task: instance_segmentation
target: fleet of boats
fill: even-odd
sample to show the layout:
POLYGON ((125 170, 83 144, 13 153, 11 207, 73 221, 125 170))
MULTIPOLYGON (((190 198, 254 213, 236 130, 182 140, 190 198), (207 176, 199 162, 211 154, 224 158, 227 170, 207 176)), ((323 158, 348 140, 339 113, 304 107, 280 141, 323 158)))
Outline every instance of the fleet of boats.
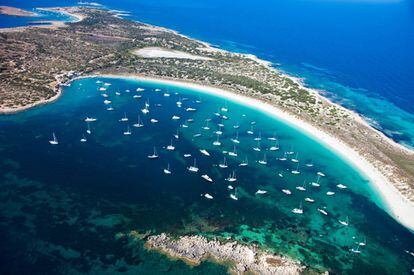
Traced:
MULTIPOLYGON (((273 165, 274 161, 285 162, 284 167, 292 166, 286 170, 292 175, 292 179, 301 173, 301 169, 313 169, 315 164, 313 160, 307 162, 306 164, 302 163, 299 157, 299 152, 296 152, 291 148, 283 152, 279 152, 281 148, 276 133, 273 133, 267 137, 262 137, 262 132, 258 131, 256 136, 255 131, 256 121, 251 121, 245 136, 240 139, 239 130, 243 125, 238 122, 231 127, 235 131, 229 136, 227 144, 224 133, 226 127, 224 121, 229 119, 230 109, 227 105, 218 108, 218 111, 213 114, 220 120, 216 123, 216 131, 213 124, 214 120, 210 118, 205 119, 202 126, 200 127, 202 131, 198 131, 192 135, 193 138, 200 137, 206 137, 213 140, 212 144, 216 149, 224 144, 231 145, 232 149, 219 152, 215 149, 211 153, 205 149, 198 149, 200 155, 209 157, 217 154, 223 154, 223 159, 219 164, 212 165, 222 169, 227 169, 229 166, 226 156, 231 156, 231 163, 238 162, 233 168, 240 167, 244 167, 249 165, 247 154, 242 161, 238 160, 237 146, 242 143, 254 142, 254 146, 248 148, 257 154, 263 155, 256 161, 258 164, 266 166, 270 169, 273 165)), ((319 192, 318 190, 321 186, 321 179, 326 176, 322 171, 316 171, 314 181, 303 181, 303 183, 295 187, 296 190, 306 194, 310 192, 319 192), (306 188, 309 186, 314 188, 306 188)), ((229 192, 228 197, 232 200, 237 201, 241 198, 237 194, 237 187, 232 186, 237 180, 235 168, 224 180, 228 182, 227 188, 229 192)), ((186 114, 178 113, 171 116, 171 120, 178 124, 184 132, 196 120, 193 118, 185 118, 186 114)), ((291 210, 292 213, 302 215, 304 211, 302 200, 308 203, 306 208, 312 208, 312 204, 317 201, 309 196, 303 198, 299 203, 299 207, 296 207, 291 210)), ((192 113, 198 110, 193 106, 187 106, 188 98, 181 98, 173 105, 185 111, 192 113)), ((123 134, 127 136, 134 135, 128 123, 129 120, 125 111, 124 114, 118 121, 126 124, 125 130, 123 134)), ((173 143, 173 137, 177 140, 181 137, 178 129, 177 132, 172 134, 170 144, 162 148, 168 151, 175 151, 176 147, 173 143)), ((149 116, 151 105, 147 99, 141 109, 137 108, 137 114, 141 112, 144 116, 149 116)), ((106 95, 103 94, 105 106, 113 102, 108 99, 108 89, 109 85, 104 85, 97 89, 106 95)), ((87 125, 86 134, 92 134, 90 124, 99 120, 94 117, 87 116, 84 120, 87 125)), ((196 158, 194 158, 193 163, 186 168, 190 173, 197 173, 201 170, 197 165, 196 158)), ((277 185, 270 190, 260 189, 255 192, 255 195, 259 195, 272 194, 274 189, 278 189, 277 185)), ((139 114, 138 114, 136 123, 131 125, 136 128, 141 128, 145 126, 143 120, 139 114)), ((218 180, 214 181, 205 171, 200 177, 208 182, 220 184, 218 180)), ((147 159, 156 159, 160 158, 155 145, 151 154, 147 155, 147 159)), ((359 242, 358 245, 350 250, 354 253, 360 253, 360 247, 365 245, 365 242, 359 242)), ((49 142, 52 146, 60 144, 54 132, 53 131, 52 138, 49 142)), ((345 219, 338 219, 339 224, 344 227, 349 226, 349 220, 347 216, 345 219)), ((325 216, 329 216, 327 210, 323 207, 315 207, 318 212, 325 216)), ((292 195, 293 193, 287 186, 279 189, 286 195, 292 195)), ((166 175, 171 175, 170 163, 161 170, 166 175)), ((340 190, 344 190, 348 187, 341 182, 335 186, 340 190)), ((213 200, 213 195, 205 193, 201 196, 209 200, 213 200)), ((146 89, 137 87, 136 92, 140 93, 140 97, 146 89)), ((335 191, 327 191, 325 196, 331 196, 335 195, 335 191)), ((157 123, 159 119, 151 118, 146 118, 152 123, 157 123)), ((277 174, 280 178, 284 178, 284 172, 279 170, 277 174)), ((173 97, 171 93, 166 92, 162 95, 168 98, 173 97)), ((192 153, 186 153, 182 155, 185 159, 191 157, 192 153)), ((85 135, 82 135, 81 142, 87 142, 85 135)), ((197 100, 195 104, 201 104, 202 100, 197 100)), ((152 104, 156 107, 161 107, 161 104, 152 104)), ((121 95, 118 90, 115 95, 121 95)), ((114 110, 112 106, 106 109, 114 110)), ((156 89, 157 93, 162 89, 156 89)))

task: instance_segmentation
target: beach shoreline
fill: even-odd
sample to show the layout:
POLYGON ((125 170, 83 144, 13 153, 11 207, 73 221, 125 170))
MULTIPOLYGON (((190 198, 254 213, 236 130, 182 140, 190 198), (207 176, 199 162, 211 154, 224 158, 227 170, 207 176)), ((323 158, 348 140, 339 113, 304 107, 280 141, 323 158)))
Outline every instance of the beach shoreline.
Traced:
POLYGON ((87 75, 74 78, 71 81, 82 78, 95 78, 100 77, 107 78, 130 79, 145 82, 171 85, 177 87, 186 88, 223 98, 261 111, 274 118, 283 122, 307 135, 341 157, 345 161, 366 177, 381 197, 386 212, 393 218, 414 233, 414 204, 403 196, 370 162, 353 149, 340 140, 326 132, 275 106, 255 98, 242 95, 223 89, 191 82, 144 76, 127 74, 98 74, 96 75, 87 75))

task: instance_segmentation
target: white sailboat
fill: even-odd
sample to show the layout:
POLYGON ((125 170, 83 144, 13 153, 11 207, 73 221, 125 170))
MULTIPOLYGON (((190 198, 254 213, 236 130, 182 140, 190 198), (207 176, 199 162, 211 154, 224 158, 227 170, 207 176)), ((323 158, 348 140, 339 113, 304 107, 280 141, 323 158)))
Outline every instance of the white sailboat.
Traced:
POLYGON ((261 132, 259 132, 259 135, 255 138, 253 139, 256 141, 261 141, 261 132))
POLYGON ((226 157, 224 157, 223 162, 219 164, 219 167, 223 169, 224 169, 228 167, 226 159, 226 157))
POLYGON ((228 152, 228 155, 235 157, 239 156, 238 155, 236 150, 236 146, 234 146, 233 151, 228 152))
POLYGON ((317 208, 317 210, 321 213, 326 216, 328 215, 327 211, 323 210, 325 209, 317 208))
POLYGON ((275 141, 277 140, 276 133, 277 132, 274 132, 272 137, 268 137, 268 140, 275 141))
POLYGON ((217 135, 216 141, 213 142, 213 145, 216 146, 221 146, 221 142, 219 140, 219 135, 217 135))
POLYGON ((177 139, 179 139, 179 131, 177 130, 176 134, 172 135, 177 139))
POLYGON ((203 195, 205 196, 204 197, 210 200, 213 199, 213 196, 207 193, 203 195))
POLYGON ((266 154, 265 152, 263 159, 258 161, 258 163, 263 165, 267 165, 267 161, 266 154))
POLYGON ((54 139, 50 140, 49 139, 49 143, 52 145, 58 145, 58 141, 54 132, 52 134, 52 138, 54 139))
POLYGON ((174 115, 172 116, 172 120, 179 120, 180 118, 180 116, 174 115))
POLYGON ((287 195, 291 195, 292 192, 288 189, 282 189, 282 192, 286 194, 287 195))
POLYGON ((169 145, 165 148, 170 151, 176 150, 175 149, 174 145, 173 147, 172 138, 171 140, 170 145, 169 145))
POLYGON ((86 142, 87 140, 84 134, 80 140, 82 142, 86 142))
POLYGON ((124 117, 119 120, 122 122, 127 122, 128 120, 128 119, 125 112, 124 113, 124 117))
POLYGON ((168 175, 172 173, 170 169, 170 165, 168 162, 167 168, 164 168, 163 170, 164 174, 168 174, 168 175))
POLYGON ((260 195, 265 194, 268 192, 266 190, 262 190, 260 189, 256 191, 255 194, 256 195, 260 195))
POLYGON ((97 119, 92 117, 86 117, 85 120, 85 122, 93 122, 97 121, 97 119))
POLYGON ((140 116, 138 114, 138 118, 137 123, 133 124, 133 127, 140 128, 144 126, 144 125, 141 120, 140 116))
POLYGON ((348 226, 349 224, 349 220, 348 215, 345 220, 338 220, 339 223, 344 226, 348 226))
POLYGON ((87 128, 86 132, 89 134, 91 134, 91 131, 89 122, 87 122, 87 128))
POLYGON ((299 174, 300 174, 299 168, 299 164, 298 162, 296 169, 291 171, 291 173, 296 175, 299 174))
POLYGON ((252 135, 254 134, 254 126, 252 125, 250 129, 250 130, 247 131, 247 134, 252 135))
POLYGON ((204 149, 200 149, 200 151, 203 155, 207 156, 211 156, 210 155, 208 151, 204 149))
POLYGON ((316 182, 311 182, 311 185, 315 187, 320 187, 320 183, 319 182, 320 180, 320 176, 318 175, 316 182))
POLYGON ((130 128, 128 124, 127 126, 127 130, 122 133, 125 135, 131 135, 132 133, 130 128))
POLYGON ((191 154, 184 154, 185 159, 186 158, 191 157, 191 154))
POLYGON ((286 151, 283 156, 284 157, 280 157, 279 160, 282 161, 286 161, 287 159, 286 154, 287 156, 286 151))
POLYGON ((325 193, 327 194, 325 195, 330 196, 332 196, 336 193, 332 191, 329 191, 325 193))
POLYGON ((236 133, 236 137, 231 139, 232 142, 238 144, 240 144, 240 142, 238 138, 239 133, 237 131, 236 133))
POLYGON ((290 160, 293 162, 298 163, 299 161, 298 156, 298 152, 297 152, 295 157, 290 160))
POLYGON ((346 186, 342 184, 338 184, 337 187, 341 189, 347 189, 347 186, 346 186))
POLYGON ((150 159, 157 159, 159 157, 156 150, 155 145, 153 149, 153 154, 151 155, 146 156, 150 159))
POLYGON ((209 125, 208 127, 208 122, 210 121, 206 120, 206 125, 201 128, 204 130, 210 130, 209 125))
POLYGON ((308 197, 307 196, 304 200, 307 202, 311 203, 315 202, 315 200, 308 197))
POLYGON ((213 182, 213 181, 207 174, 203 174, 201 177, 207 181, 209 182, 213 182))
POLYGON ((253 147, 253 150, 259 152, 261 151, 260 145, 260 141, 257 141, 257 143, 256 147, 253 147))
POLYGON ((303 214, 303 208, 302 203, 301 201, 299 208, 294 208, 292 211, 293 213, 298 214, 303 214))
POLYGON ((187 170, 193 173, 197 173, 199 170, 199 169, 196 165, 196 159, 194 159, 194 163, 191 167, 190 165, 187 169, 189 169, 187 170))
POLYGON ((304 181, 302 186, 297 186, 296 189, 302 191, 306 191, 305 185, 305 181, 304 181))
POLYGON ((360 245, 358 244, 356 248, 351 248, 351 250, 350 250, 352 253, 359 254, 361 253, 360 249, 360 245))
POLYGON ((230 194, 230 198, 237 201, 238 199, 238 197, 234 194, 230 194))
POLYGON ((244 161, 239 164, 240 167, 248 166, 248 160, 247 156, 246 156, 244 161))
POLYGON ((151 121, 149 122, 154 123, 158 123, 158 120, 154 118, 153 118, 149 120, 151 121))
POLYGON ((275 151, 279 150, 279 146, 277 141, 274 145, 269 148, 269 151, 275 151))
POLYGON ((229 182, 233 182, 237 181, 237 177, 236 176, 235 171, 233 171, 232 174, 230 174, 228 178, 224 179, 229 182))

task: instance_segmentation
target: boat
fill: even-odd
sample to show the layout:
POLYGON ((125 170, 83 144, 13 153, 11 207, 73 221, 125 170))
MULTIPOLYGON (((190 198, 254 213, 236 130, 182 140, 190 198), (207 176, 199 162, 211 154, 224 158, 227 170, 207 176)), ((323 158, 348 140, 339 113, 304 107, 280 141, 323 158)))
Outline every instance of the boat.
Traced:
POLYGON ((187 170, 193 173, 197 173, 199 170, 199 169, 196 165, 196 159, 194 159, 194 163, 191 167, 190 165, 187 169, 189 169, 187 170))
POLYGON ((110 105, 111 101, 106 99, 105 101, 104 99, 104 104, 108 105, 109 103, 110 105))
POLYGON ((279 150, 279 146, 276 142, 276 144, 270 147, 269 150, 270 151, 275 151, 279 150))
POLYGON ((229 190, 233 190, 235 188, 231 185, 229 185, 227 187, 229 190))
POLYGON ((210 130, 209 126, 208 128, 208 122, 209 122, 207 119, 206 124, 206 125, 201 128, 205 130, 210 130))
POLYGON ((158 120, 153 118, 149 120, 151 121, 149 122, 154 123, 158 123, 158 120))
POLYGON ((238 138, 238 132, 236 132, 236 137, 231 139, 232 142, 238 144, 240 144, 240 142, 238 138))
POLYGON ((82 142, 86 142, 87 140, 84 134, 80 140, 82 142))
POLYGON ((248 160, 247 156, 246 156, 244 161, 239 164, 240 167, 248 166, 248 160))
POLYGON ((233 125, 234 130, 235 129, 239 129, 240 127, 239 123, 238 121, 236 125, 233 125))
POLYGON ((210 156, 209 152, 208 151, 204 149, 203 149, 198 150, 204 155, 206 156, 210 156))
POLYGON ((336 193, 332 191, 328 191, 327 193, 326 191, 326 195, 331 196, 335 194, 336 193))
POLYGON ((138 99, 142 97, 141 95, 134 95, 133 98, 138 99))
POLYGON ((291 171, 291 173, 296 175, 299 174, 300 174, 299 167, 299 162, 296 169, 291 171))
POLYGON ((89 134, 91 134, 91 131, 89 122, 87 122, 87 128, 86 132, 89 134))
POLYGON ((101 87, 100 86, 99 91, 106 91, 106 88, 105 87, 101 87))
POLYGON ((109 107, 105 110, 109 111, 113 111, 114 109, 114 108, 110 106, 111 107, 109 107))
POLYGON ((177 139, 179 139, 179 131, 177 130, 176 134, 172 135, 177 139))
POLYGON ((173 147, 172 138, 171 140, 170 145, 169 145, 165 148, 170 151, 176 150, 175 149, 174 145, 173 147))
POLYGON ((98 120, 95 118, 90 117, 86 117, 85 120, 85 122, 94 122, 98 120))
POLYGON ((320 182, 320 176, 318 175, 316 182, 311 182, 311 185, 315 187, 320 187, 319 180, 320 182))
POLYGON ((58 145, 58 141, 54 132, 52 134, 52 138, 54 139, 50 140, 49 139, 49 143, 52 145, 58 145))
POLYGON ((302 191, 306 191, 305 185, 305 181, 302 186, 297 186, 296 189, 302 191))
POLYGON ((172 173, 170 169, 170 164, 168 164, 166 169, 165 167, 163 170, 164 174, 168 174, 168 175, 172 173))
POLYGON ((178 120, 181 118, 178 116, 174 115, 173 117, 172 115, 172 120, 178 120))
POLYGON ((253 139, 256 141, 261 141, 261 132, 259 132, 259 135, 255 138, 253 139))
POLYGON ((307 202, 311 203, 315 202, 315 200, 308 197, 307 196, 304 200, 307 202))
POLYGON ((257 143, 256 147, 253 147, 253 150, 259 152, 261 151, 260 145, 260 141, 257 141, 257 143))
POLYGON ((227 103, 226 106, 221 108, 220 110, 223 112, 228 112, 227 103))
POLYGON ((130 91, 131 90, 127 89, 126 88, 125 93, 130 93, 130 91))
POLYGON ((297 152, 295 157, 290 160, 293 162, 298 163, 299 161, 298 157, 298 153, 297 152))
POLYGON ((108 94, 104 93, 100 95, 102 95, 102 97, 107 98, 108 96, 108 94))
POLYGON ((196 138, 202 136, 202 134, 200 132, 195 134, 194 133, 193 138, 196 138))
POLYGON ((189 107, 185 109, 187 112, 194 112, 197 110, 195 108, 189 107))
POLYGON ((140 116, 138 114, 138 119, 137 123, 133 124, 133 127, 140 128, 144 126, 144 125, 141 120, 140 116))
POLYGON ((125 135, 131 135, 132 133, 128 124, 127 129, 127 130, 122 133, 125 135))
POLYGON ((118 96, 119 96, 122 94, 118 91, 114 93, 118 96))
POLYGON ((347 189, 347 186, 346 186, 342 184, 338 184, 337 187, 341 189, 347 189))
POLYGON ((233 174, 230 174, 228 178, 224 179, 229 182, 233 182, 237 181, 236 175, 234 170, 232 173, 233 174))
POLYGON ((312 161, 305 164, 307 167, 313 167, 314 165, 312 161))
MULTIPOLYGON (((136 91, 138 92, 142 92, 146 90, 143 88, 137 88, 136 91)), ((156 90, 157 90, 157 89, 156 88, 156 90)))
POLYGON ((278 176, 282 178, 284 177, 283 173, 281 172, 277 174, 279 175, 278 176))
MULTIPOLYGON (((364 238, 364 241, 359 242, 358 245, 361 246, 365 246, 367 242, 366 243, 366 238, 364 238)), ((413 257, 414 255, 413 253, 412 253, 411 254, 413 257)))
POLYGON ((267 161, 266 154, 265 152, 263 159, 258 161, 258 163, 263 165, 267 165, 267 161))
POLYGON ((128 120, 127 115, 126 117, 126 113, 124 113, 124 117, 119 120, 122 122, 127 122, 128 120))
POLYGON ((166 92, 162 95, 165 97, 170 97, 170 93, 166 92))
POLYGON ((219 137, 217 134, 217 138, 216 141, 213 142, 213 145, 216 146, 221 146, 221 142, 219 141, 219 137))
POLYGON ((359 254, 361 253, 360 249, 360 245, 358 244, 356 248, 351 248, 351 250, 350 250, 352 253, 359 254))
POLYGON ((286 154, 287 156, 286 151, 283 156, 284 157, 280 157, 279 160, 282 161, 286 161, 287 159, 286 154))
POLYGON ((317 210, 321 213, 326 216, 328 215, 327 211, 323 210, 325 209, 317 208, 317 210))
POLYGON ((227 168, 228 167, 227 164, 226 157, 224 157, 223 162, 219 164, 219 167, 223 169, 227 168))
POLYGON ((233 151, 228 152, 228 155, 235 157, 236 157, 238 156, 235 145, 233 151))
POLYGON ((317 176, 318 175, 322 177, 326 176, 325 175, 325 174, 321 172, 317 172, 317 176))
POLYGON ((153 154, 151 155, 146 156, 150 159, 157 159, 159 157, 156 151, 155 145, 153 149, 153 154))
POLYGON ((207 181, 212 182, 214 181, 206 174, 203 174, 201 177, 207 181))
POLYGON ((204 197, 211 200, 212 198, 213 200, 213 196, 207 193, 203 195, 205 196, 204 197))
POLYGON ((288 195, 292 194, 290 193, 292 192, 288 189, 282 189, 282 192, 288 195))
POLYGON ((184 154, 185 159, 186 158, 191 157, 191 154, 184 154))
POLYGON ((237 201, 238 199, 236 195, 234 194, 230 194, 230 198, 237 201))
POLYGON ((260 189, 256 191, 255 194, 256 195, 260 195, 265 194, 268 192, 266 190, 262 190, 260 189))
POLYGON ((187 118, 187 122, 192 123, 190 122, 194 122, 194 119, 193 118, 189 118, 188 120, 187 118))
POLYGON ((348 215, 345 220, 338 220, 339 223, 344 226, 348 226, 349 224, 349 222, 348 215))
POLYGON ((247 131, 247 134, 252 135, 254 134, 254 126, 251 126, 250 130, 247 131))
POLYGON ((292 211, 292 213, 299 214, 303 214, 303 210, 302 203, 301 201, 299 208, 294 208, 292 211))
POLYGON ((271 141, 276 141, 277 140, 276 136, 276 132, 274 132, 272 137, 268 137, 267 139, 271 141))
POLYGON ((179 101, 176 102, 177 107, 180 108, 182 107, 182 103, 180 99, 179 101))

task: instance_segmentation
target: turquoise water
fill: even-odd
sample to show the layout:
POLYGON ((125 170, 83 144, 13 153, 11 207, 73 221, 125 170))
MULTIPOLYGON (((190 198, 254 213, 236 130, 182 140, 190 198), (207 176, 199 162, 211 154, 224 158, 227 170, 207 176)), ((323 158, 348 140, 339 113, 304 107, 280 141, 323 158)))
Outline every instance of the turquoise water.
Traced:
POLYGON ((155 83, 113 78, 86 78, 74 81, 58 101, 22 113, 0 117, 0 251, 0 273, 34 273, 105 272, 178 273, 225 273, 225 268, 212 263, 205 263, 198 267, 189 267, 182 263, 143 249, 143 242, 116 238, 117 233, 127 233, 133 230, 155 234, 165 232, 176 235, 201 234, 211 237, 231 237, 247 244, 258 244, 265 248, 297 258, 316 269, 351 274, 401 274, 408 273, 414 266, 414 257, 404 251, 414 251, 414 236, 385 213, 377 196, 363 177, 341 159, 313 140, 294 129, 263 113, 199 91, 155 83), (234 150, 232 140, 238 130, 240 143, 237 147, 237 158, 222 152, 234 150), (218 124, 222 124, 221 146, 214 146, 218 124), (317 179, 317 172, 324 172, 319 188, 313 187, 308 183, 317 179), (278 140, 279 151, 266 150, 276 142, 267 139, 275 134, 278 140), (190 173, 187 169, 193 162, 197 158, 198 173, 190 173), (295 158, 298 153, 300 175, 291 174, 298 166, 290 159, 295 158), (366 242, 366 246, 360 246, 360 254, 350 252, 360 242, 366 242), (259 133, 261 134, 261 152, 254 151, 259 133), (225 179, 235 170, 237 181, 230 183, 225 179), (159 159, 148 159, 155 145, 159 159), (139 116, 145 126, 141 128, 133 127, 139 116), (86 116, 98 119, 89 123, 90 135, 87 131, 86 116), (302 203, 303 215, 291 213, 302 203), (223 169, 217 166, 227 157, 228 168, 223 169), (209 175, 214 182, 210 183, 200 177, 203 173, 209 175), (56 135, 59 145, 51 145, 52 132, 56 135), (285 161, 278 160, 288 151, 294 151, 285 161), (267 156, 267 165, 258 164, 265 152, 267 156), (140 111, 149 102, 149 114, 145 115, 140 111), (167 176, 163 171, 169 163, 172 174, 167 176), (249 164, 245 168, 238 165, 247 157, 249 164), (349 220, 349 226, 341 225, 337 220, 345 220, 349 220), (175 151, 165 150, 172 140, 175 151), (208 150, 210 156, 201 155, 200 149, 208 150), (337 188, 338 183, 346 184, 347 189, 337 188), (254 121, 253 135, 246 133, 251 127, 254 121), (287 196, 281 189, 289 189, 292 194, 287 196), (314 199, 314 204, 303 200, 307 197, 314 199), (320 213, 318 207, 328 212, 327 216, 320 213), (259 190, 266 190, 267 194, 254 194, 259 190), (231 199, 229 194, 236 194, 238 201, 231 199), (336 192, 332 197, 325 194, 329 191, 336 192), (119 121, 127 114, 128 122, 119 121), (211 201, 205 197, 206 192, 212 196, 211 201), (129 126, 132 134, 124 135, 129 126), (182 108, 177 107, 177 100, 182 102, 182 108), (307 191, 300 191, 295 187, 304 187, 307 191), (157 119, 158 123, 151 123, 149 119, 157 119), (206 119, 210 129, 205 131, 206 119), (236 189, 228 190, 229 183, 236 189), (104 104, 104 100, 110 100, 111 104, 104 104), (137 87, 145 90, 137 93, 137 87), (185 111, 190 107, 197 111, 185 111), (105 86, 107 91, 98 91, 105 86), (183 154, 192 154, 188 159, 183 154), (110 105, 114 110, 108 111, 110 105))

